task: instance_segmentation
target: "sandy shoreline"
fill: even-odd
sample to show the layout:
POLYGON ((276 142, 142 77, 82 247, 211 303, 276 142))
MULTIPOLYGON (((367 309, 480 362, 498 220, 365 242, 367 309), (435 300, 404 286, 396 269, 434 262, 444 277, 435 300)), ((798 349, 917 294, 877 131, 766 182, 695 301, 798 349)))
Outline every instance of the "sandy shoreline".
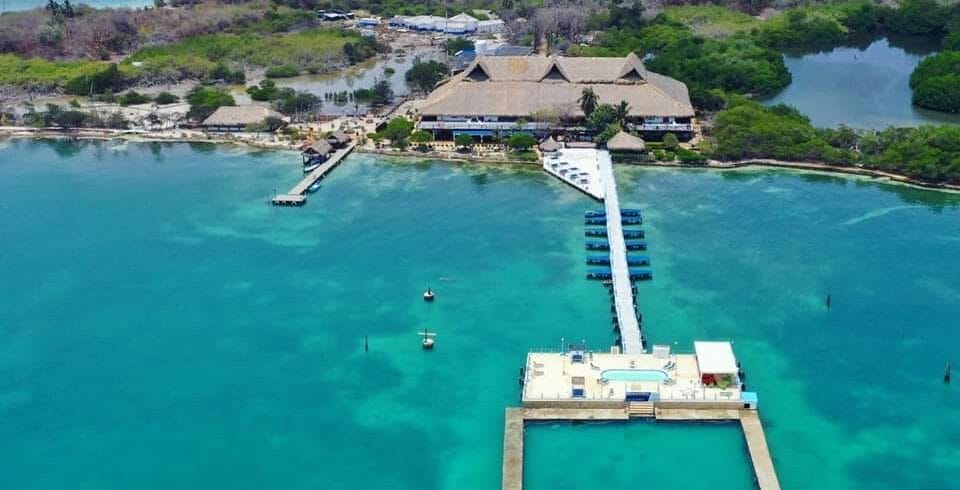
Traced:
MULTIPOLYGON (((166 142, 228 144, 241 145, 256 149, 298 151, 302 142, 283 141, 273 137, 238 137, 232 134, 213 134, 192 130, 152 131, 135 130, 81 129, 68 131, 46 128, 0 126, 0 138, 32 138, 110 140, 118 139, 134 142, 166 142)), ((771 159, 748 159, 737 161, 724 161, 710 160, 703 166, 684 165, 676 162, 649 162, 628 164, 633 166, 686 169, 732 170, 753 167, 809 171, 826 174, 864 177, 876 181, 913 187, 921 189, 955 193, 960 193, 960 185, 929 182, 894 173, 858 167, 838 166, 815 162, 787 161, 771 159)), ((538 165, 538 162, 463 155, 453 157, 448 154, 435 152, 389 151, 358 147, 356 152, 382 155, 392 157, 444 160, 466 163, 538 165)))

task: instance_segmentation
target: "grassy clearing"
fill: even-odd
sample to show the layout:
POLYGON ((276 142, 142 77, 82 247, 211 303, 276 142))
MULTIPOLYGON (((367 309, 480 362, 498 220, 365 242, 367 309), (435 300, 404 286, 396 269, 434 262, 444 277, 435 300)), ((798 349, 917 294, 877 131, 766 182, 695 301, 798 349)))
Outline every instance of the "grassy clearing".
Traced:
POLYGON ((713 5, 686 6, 668 7, 663 12, 667 19, 686 25, 699 35, 712 38, 726 37, 742 31, 747 31, 760 25, 763 21, 744 13, 723 6, 713 5))
POLYGON ((131 55, 124 63, 127 64, 138 61, 147 64, 166 58, 186 60, 205 60, 209 63, 224 62, 264 67, 288 64, 303 66, 305 62, 340 56, 345 44, 361 42, 360 36, 346 31, 325 29, 312 29, 289 35, 234 34, 219 34, 202 36, 166 46, 146 48, 140 50, 131 55))
POLYGON ((68 81, 76 77, 91 75, 102 70, 107 66, 104 62, 87 60, 66 62, 50 61, 39 58, 25 59, 13 54, 0 54, 0 85, 8 85, 23 88, 35 88, 41 90, 51 89, 63 86, 68 81))

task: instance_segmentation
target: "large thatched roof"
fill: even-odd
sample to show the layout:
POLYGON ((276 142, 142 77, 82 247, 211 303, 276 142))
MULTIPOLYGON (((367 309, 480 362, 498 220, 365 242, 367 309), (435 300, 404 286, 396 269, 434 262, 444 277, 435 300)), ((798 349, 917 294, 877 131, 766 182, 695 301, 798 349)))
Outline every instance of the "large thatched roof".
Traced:
POLYGON ((263 122, 267 117, 283 118, 282 114, 268 107, 249 105, 244 105, 240 106, 221 106, 201 123, 202 126, 243 126, 263 122))
POLYGON ((479 57, 465 71, 439 87, 431 94, 421 111, 424 116, 483 116, 525 117, 542 110, 552 110, 569 117, 584 117, 577 101, 584 89, 591 88, 598 96, 601 103, 616 104, 625 100, 630 106, 630 116, 692 117, 694 113, 685 84, 674 79, 648 71, 636 55, 632 54, 624 58, 583 58, 516 56, 479 57))
POLYGON ((614 151, 631 151, 640 152, 645 150, 645 143, 643 139, 623 131, 621 131, 606 142, 607 149, 614 151))

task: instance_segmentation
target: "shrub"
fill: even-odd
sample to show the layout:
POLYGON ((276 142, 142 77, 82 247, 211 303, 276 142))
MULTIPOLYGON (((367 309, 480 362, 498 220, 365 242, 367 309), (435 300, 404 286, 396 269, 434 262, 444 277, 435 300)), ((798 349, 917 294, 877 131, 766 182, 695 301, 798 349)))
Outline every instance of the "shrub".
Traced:
POLYGON ((126 78, 120 71, 117 65, 113 63, 106 68, 98 72, 88 75, 83 75, 70 79, 66 84, 64 88, 67 93, 75 95, 90 95, 102 93, 108 91, 117 91, 122 90, 126 82, 126 78))
POLYGON ((233 70, 223 63, 217 63, 207 74, 206 78, 208 82, 220 82, 234 84, 244 83, 245 79, 245 72, 241 69, 233 70))
POLYGON ((154 102, 159 105, 166 105, 176 103, 180 101, 179 97, 166 91, 160 93, 154 98, 154 102))
POLYGON ((668 150, 672 151, 676 151, 679 146, 679 141, 676 135, 672 133, 666 133, 663 137, 663 141, 664 147, 668 150))
POLYGON ((287 78, 296 76, 300 74, 300 70, 297 66, 290 64, 286 64, 282 65, 274 66, 268 68, 265 73, 265 76, 269 78, 287 78))
POLYGON ((131 90, 121 95, 118 99, 118 101, 121 106, 125 106, 142 104, 152 101, 149 97, 139 93, 133 90, 131 90))

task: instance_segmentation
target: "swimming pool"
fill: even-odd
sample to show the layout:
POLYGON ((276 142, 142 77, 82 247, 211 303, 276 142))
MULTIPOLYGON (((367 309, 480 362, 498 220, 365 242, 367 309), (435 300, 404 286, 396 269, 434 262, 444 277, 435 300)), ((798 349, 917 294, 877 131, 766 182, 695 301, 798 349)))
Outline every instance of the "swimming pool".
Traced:
POLYGON ((611 381, 652 381, 661 382, 669 378, 667 373, 661 370, 651 369, 612 369, 602 371, 601 378, 611 381))

